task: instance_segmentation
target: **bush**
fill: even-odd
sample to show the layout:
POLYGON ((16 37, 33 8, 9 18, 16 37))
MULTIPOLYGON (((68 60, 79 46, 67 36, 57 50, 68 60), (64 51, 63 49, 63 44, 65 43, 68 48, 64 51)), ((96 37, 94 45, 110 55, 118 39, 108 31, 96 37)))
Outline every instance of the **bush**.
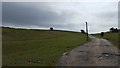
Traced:
POLYGON ((114 33, 120 31, 116 28, 112 28, 114 27, 110 28, 110 32, 114 33))
POLYGON ((53 31, 53 27, 50 27, 50 30, 53 31))
POLYGON ((85 33, 85 31, 81 29, 81 33, 85 33))

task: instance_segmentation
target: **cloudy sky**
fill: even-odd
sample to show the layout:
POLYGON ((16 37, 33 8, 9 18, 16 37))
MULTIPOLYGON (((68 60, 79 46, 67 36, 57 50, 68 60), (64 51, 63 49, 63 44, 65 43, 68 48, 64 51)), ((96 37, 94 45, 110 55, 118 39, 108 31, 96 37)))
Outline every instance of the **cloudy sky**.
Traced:
POLYGON ((2 24, 3 26, 16 27, 23 28, 40 29, 49 29, 50 27, 54 27, 54 29, 61 30, 76 31, 80 31, 81 29, 85 29, 85 23, 87 20, 89 27, 89 33, 95 33, 103 31, 108 31, 110 27, 118 27, 118 2, 3 2, 2 5, 2 24))

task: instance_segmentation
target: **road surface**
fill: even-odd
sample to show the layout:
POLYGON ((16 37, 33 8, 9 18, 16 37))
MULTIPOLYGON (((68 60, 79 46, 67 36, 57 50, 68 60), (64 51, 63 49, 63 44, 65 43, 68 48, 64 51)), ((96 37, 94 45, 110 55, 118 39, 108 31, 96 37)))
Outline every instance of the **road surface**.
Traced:
POLYGON ((96 37, 91 36, 89 37, 93 40, 92 41, 85 44, 76 48, 75 48, 72 50, 63 54, 62 59, 61 57, 59 64, 58 62, 57 66, 118 66, 118 57, 120 56, 118 52, 118 48, 114 46, 108 41, 104 39, 100 38, 96 38, 96 37))

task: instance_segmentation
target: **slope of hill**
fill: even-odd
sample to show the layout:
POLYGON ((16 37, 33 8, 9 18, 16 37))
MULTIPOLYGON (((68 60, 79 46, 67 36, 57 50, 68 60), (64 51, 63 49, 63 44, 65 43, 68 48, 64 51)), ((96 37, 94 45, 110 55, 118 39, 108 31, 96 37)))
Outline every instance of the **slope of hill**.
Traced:
MULTIPOLYGON (((120 50, 120 45, 119 44, 120 40, 119 39, 120 33, 118 32, 119 33, 114 33, 106 32, 103 38, 107 39, 109 41, 114 45, 118 47, 120 50)), ((100 34, 94 34, 94 36, 99 37, 100 37, 100 34)))
POLYGON ((81 45, 85 43, 86 41, 86 35, 81 33, 75 32, 59 31, 40 30, 33 30, 23 29, 19 29, 9 28, 3 27, 2 30, 2 42, 3 58, 3 66, 37 66, 54 66, 59 60, 63 53, 67 51, 72 49, 73 48, 81 45))

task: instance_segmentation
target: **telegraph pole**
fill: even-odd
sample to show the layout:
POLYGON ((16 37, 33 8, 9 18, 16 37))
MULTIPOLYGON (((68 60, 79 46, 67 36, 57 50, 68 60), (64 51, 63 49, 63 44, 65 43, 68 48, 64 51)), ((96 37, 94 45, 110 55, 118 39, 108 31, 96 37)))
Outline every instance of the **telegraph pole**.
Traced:
POLYGON ((87 40, 88 42, 88 25, 86 21, 86 30, 87 40))

